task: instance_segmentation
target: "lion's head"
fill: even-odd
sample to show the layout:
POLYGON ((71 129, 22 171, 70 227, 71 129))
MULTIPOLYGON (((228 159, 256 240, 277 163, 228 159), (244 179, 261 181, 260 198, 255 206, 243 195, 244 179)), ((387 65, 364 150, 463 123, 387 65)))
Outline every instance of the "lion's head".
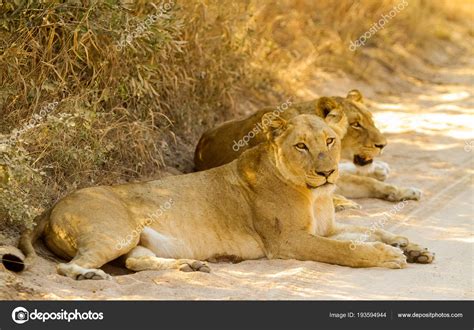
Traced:
POLYGON ((348 93, 347 98, 341 97, 333 97, 343 109, 348 121, 348 127, 345 135, 341 143, 341 157, 352 160, 356 165, 363 166, 372 163, 374 157, 379 156, 388 141, 377 128, 373 120, 371 112, 367 109, 363 102, 363 98, 361 94, 358 90, 353 90, 348 93))
POLYGON ((338 163, 340 155, 340 140, 338 136, 320 117, 313 115, 299 115, 287 121, 279 117, 272 116, 272 113, 267 113, 262 118, 262 122, 267 127, 270 143, 274 146, 276 166, 285 179, 299 186, 303 186, 312 189, 319 189, 325 187, 331 190, 338 176, 338 163))

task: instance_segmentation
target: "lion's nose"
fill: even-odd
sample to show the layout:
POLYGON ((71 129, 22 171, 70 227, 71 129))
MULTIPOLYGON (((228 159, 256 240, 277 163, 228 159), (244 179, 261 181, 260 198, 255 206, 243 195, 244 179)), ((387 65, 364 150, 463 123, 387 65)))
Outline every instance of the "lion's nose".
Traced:
POLYGON ((383 144, 375 144, 375 147, 380 149, 381 150, 388 144, 385 143, 383 144))
POLYGON ((334 170, 324 171, 317 171, 316 173, 321 176, 325 176, 323 177, 327 178, 336 170, 332 169, 334 170))

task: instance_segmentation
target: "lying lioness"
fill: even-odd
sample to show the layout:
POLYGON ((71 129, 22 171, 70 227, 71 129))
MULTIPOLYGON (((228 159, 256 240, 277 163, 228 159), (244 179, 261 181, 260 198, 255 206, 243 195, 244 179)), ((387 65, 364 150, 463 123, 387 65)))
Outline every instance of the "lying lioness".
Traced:
MULTIPOLYGON (((197 170, 205 170, 228 163, 235 159, 246 150, 266 141, 266 137, 262 130, 266 124, 262 119, 265 113, 269 113, 287 120, 300 114, 314 114, 325 119, 326 123, 333 129, 342 141, 341 157, 354 163, 345 163, 340 166, 341 174, 337 184, 343 196, 356 198, 371 197, 392 201, 411 200, 418 200, 421 196, 420 189, 400 187, 382 182, 386 179, 389 173, 389 166, 385 163, 374 160, 381 152, 387 143, 386 139, 376 127, 369 110, 365 107, 362 94, 357 90, 350 90, 346 97, 322 97, 317 100, 295 104, 286 103, 276 109, 264 108, 245 118, 226 122, 205 132, 200 139, 195 150, 194 162, 197 170)), ((358 205, 338 196, 336 204, 353 206, 358 205)))
POLYGON ((126 267, 133 271, 176 268, 186 271, 209 271, 209 267, 201 261, 226 258, 242 260, 268 258, 311 260, 353 267, 373 267, 403 268, 407 260, 422 263, 429 263, 434 259, 431 253, 401 237, 379 229, 355 247, 349 240, 359 238, 367 229, 363 227, 335 224, 332 194, 338 174, 340 141, 335 132, 315 115, 298 115, 287 122, 278 118, 272 118, 268 130, 269 140, 245 152, 236 160, 226 165, 206 171, 141 183, 82 189, 65 197, 39 219, 37 228, 22 235, 20 247, 30 258, 35 254, 31 243, 42 234, 47 246, 58 255, 73 260, 58 265, 58 272, 75 279, 104 279, 108 277, 99 267, 118 257, 124 256, 126 267))

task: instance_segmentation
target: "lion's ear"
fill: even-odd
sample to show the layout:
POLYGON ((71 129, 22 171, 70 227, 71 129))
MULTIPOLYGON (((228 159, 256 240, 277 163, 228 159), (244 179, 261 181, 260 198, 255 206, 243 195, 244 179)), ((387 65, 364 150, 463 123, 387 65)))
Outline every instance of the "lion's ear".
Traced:
POLYGON ((317 106, 319 115, 320 113, 324 119, 325 118, 332 112, 337 109, 339 109, 339 106, 337 102, 333 99, 329 97, 321 97, 318 101, 317 106))
POLYGON ((280 117, 281 116, 277 116, 272 112, 266 112, 262 117, 261 123, 264 131, 267 135, 268 138, 274 137, 280 134, 285 129, 287 125, 287 121, 280 117))
POLYGON ((317 105, 318 109, 318 113, 321 114, 327 124, 332 125, 338 125, 341 121, 345 119, 345 114, 343 110, 339 104, 333 99, 329 97, 321 97, 319 100, 317 105))
POLYGON ((359 103, 363 103, 364 100, 362 95, 360 91, 356 89, 349 91, 346 97, 348 99, 352 101, 359 102, 359 103))

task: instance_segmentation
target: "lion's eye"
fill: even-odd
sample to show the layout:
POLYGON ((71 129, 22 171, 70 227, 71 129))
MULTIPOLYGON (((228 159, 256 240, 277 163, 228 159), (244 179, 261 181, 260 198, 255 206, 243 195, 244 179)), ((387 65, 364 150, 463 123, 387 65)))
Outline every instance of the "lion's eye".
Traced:
POLYGON ((357 122, 355 122, 351 124, 352 127, 356 129, 361 128, 361 125, 357 122))
POLYGON ((308 150, 307 146, 303 143, 299 143, 295 145, 296 148, 300 150, 308 150))
POLYGON ((326 141, 327 146, 329 146, 334 142, 334 138, 328 138, 326 141))

